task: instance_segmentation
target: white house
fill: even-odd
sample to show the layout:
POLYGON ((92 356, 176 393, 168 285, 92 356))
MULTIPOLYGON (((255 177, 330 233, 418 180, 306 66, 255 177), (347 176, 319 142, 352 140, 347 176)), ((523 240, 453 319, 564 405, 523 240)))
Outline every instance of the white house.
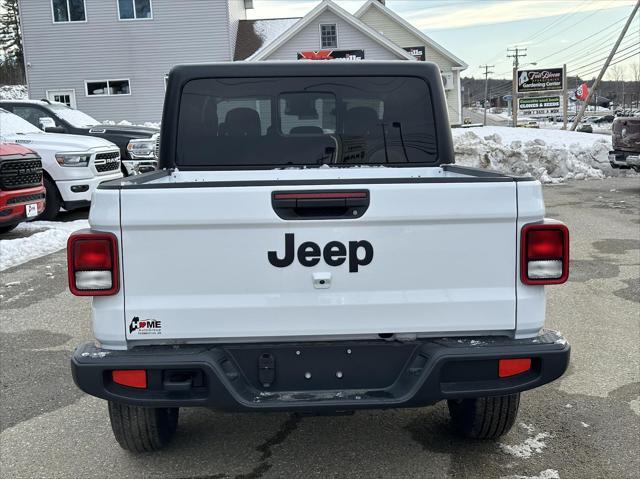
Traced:
POLYGON ((383 0, 368 0, 353 16, 331 0, 323 0, 315 8, 302 18, 292 18, 239 21, 234 60, 261 61, 308 59, 317 60, 345 59, 350 60, 385 60, 430 61, 436 63, 441 70, 449 107, 450 123, 462 123, 460 76, 461 71, 467 68, 467 64, 430 38, 386 6, 383 0))

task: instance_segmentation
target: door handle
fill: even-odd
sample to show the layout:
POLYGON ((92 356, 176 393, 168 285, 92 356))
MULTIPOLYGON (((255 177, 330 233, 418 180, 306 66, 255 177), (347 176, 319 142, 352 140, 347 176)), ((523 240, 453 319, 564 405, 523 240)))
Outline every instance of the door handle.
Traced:
POLYGON ((272 205, 275 212, 281 219, 290 220, 355 219, 363 216, 370 204, 370 195, 368 190, 356 190, 330 191, 321 190, 317 191, 278 191, 272 192, 272 205))

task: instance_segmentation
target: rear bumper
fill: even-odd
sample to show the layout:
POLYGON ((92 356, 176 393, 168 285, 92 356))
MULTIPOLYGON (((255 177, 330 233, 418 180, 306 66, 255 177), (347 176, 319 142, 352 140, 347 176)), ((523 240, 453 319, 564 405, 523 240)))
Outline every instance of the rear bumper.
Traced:
POLYGON ((79 346, 72 356, 71 365, 74 381, 84 392, 111 401, 147 407, 207 407, 226 410, 254 410, 307 411, 410 407, 432 404, 440 400, 510 394, 534 388, 555 380, 565 372, 569 362, 570 346, 558 332, 546 331, 542 335, 531 339, 516 340, 504 338, 452 338, 421 340, 402 343, 381 341, 347 341, 343 342, 256 344, 222 346, 140 347, 125 351, 103 350, 90 343, 79 346), (142 369, 147 370, 147 389, 138 389, 113 383, 111 370, 142 369), (531 370, 507 378, 498 378, 498 359, 532 358, 531 370), (266 355, 272 358, 272 362, 260 360, 266 355), (267 388, 263 385, 265 380, 272 383, 267 388))
POLYGON ((621 151, 615 150, 617 151, 609 151, 609 161, 612 167, 615 168, 625 169, 632 168, 640 168, 640 153, 634 152, 621 151))

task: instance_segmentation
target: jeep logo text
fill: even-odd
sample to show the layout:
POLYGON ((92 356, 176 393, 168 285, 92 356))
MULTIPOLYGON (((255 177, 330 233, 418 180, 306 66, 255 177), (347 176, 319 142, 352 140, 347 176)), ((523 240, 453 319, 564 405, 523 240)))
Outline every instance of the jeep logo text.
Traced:
MULTIPOLYGON (((312 267, 318 264, 321 258, 330 266, 338 267, 348 261, 349 268, 349 272, 358 272, 358 267, 370 264, 373 258, 374 253, 373 246, 367 240, 360 240, 358 241, 349 241, 348 246, 338 241, 330 241, 321 249, 317 243, 309 241, 301 243, 297 250, 297 258, 301 265, 308 267, 312 267)), ((268 251, 268 260, 273 266, 281 268, 291 265, 296 257, 294 235, 292 232, 285 234, 285 243, 283 255, 280 258, 277 251, 268 251)))

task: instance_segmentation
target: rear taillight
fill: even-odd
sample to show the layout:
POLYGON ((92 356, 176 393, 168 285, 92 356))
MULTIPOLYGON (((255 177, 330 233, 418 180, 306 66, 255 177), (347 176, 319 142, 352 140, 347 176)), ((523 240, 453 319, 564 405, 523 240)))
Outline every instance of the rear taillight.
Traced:
POLYGON ((524 284, 534 285, 559 284, 566 282, 569 275, 569 233, 567 228, 564 224, 555 222, 525 225, 522 229, 521 238, 521 279, 524 284))
POLYGON ((117 237, 110 233, 78 232, 71 235, 68 240, 67 247, 69 288, 72 294, 79 296, 103 296, 116 294, 119 288, 118 271, 117 237))

